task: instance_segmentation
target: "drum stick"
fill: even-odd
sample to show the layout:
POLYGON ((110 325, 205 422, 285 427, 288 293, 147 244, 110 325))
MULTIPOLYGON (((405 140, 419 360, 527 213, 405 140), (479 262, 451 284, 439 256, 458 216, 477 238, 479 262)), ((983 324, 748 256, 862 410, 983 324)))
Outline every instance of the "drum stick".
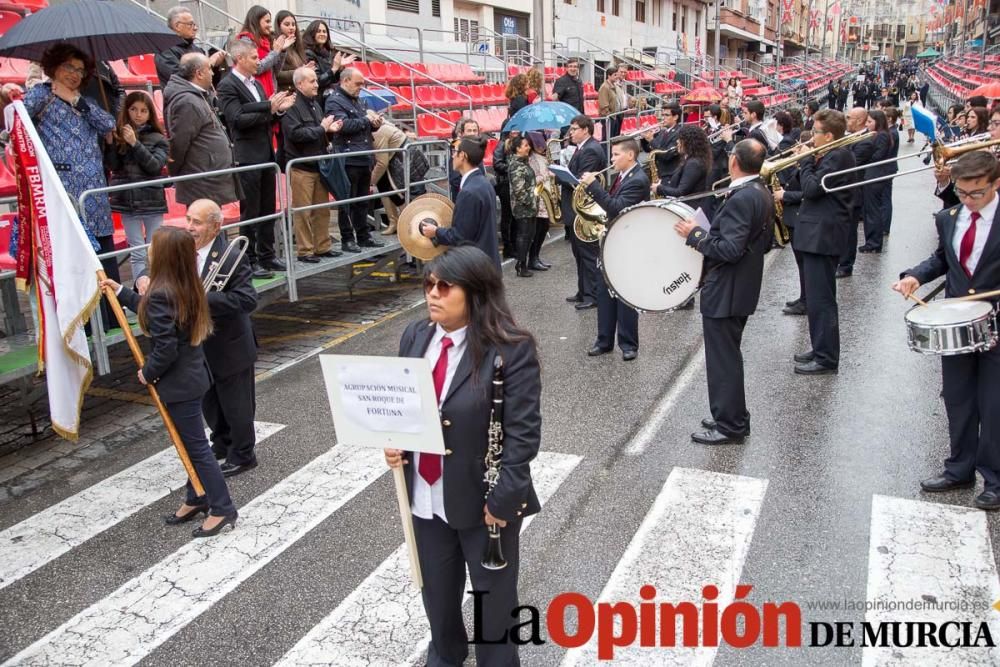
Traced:
POLYGON ((961 297, 956 298, 955 300, 964 301, 984 299, 993 297, 1000 296, 1000 289, 994 290, 977 294, 973 294, 961 297))
POLYGON ((926 307, 928 304, 923 300, 913 294, 910 294, 905 297, 914 301, 920 305, 926 307))

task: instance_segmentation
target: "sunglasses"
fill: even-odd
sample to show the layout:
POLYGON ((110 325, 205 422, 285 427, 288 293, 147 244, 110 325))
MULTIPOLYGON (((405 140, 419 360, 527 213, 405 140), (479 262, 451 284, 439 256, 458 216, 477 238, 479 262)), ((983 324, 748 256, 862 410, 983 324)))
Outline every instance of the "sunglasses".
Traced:
POLYGON ((425 294, 430 294, 436 287, 440 297, 446 298, 450 292, 450 291, 454 284, 444 280, 436 280, 429 278, 425 278, 424 283, 424 288, 425 294))

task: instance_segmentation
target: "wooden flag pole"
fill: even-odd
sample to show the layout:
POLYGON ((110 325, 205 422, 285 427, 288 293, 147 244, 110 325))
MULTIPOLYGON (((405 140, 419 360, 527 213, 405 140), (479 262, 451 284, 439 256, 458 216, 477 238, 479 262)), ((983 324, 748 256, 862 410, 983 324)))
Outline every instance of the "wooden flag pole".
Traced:
MULTIPOLYGON (((204 489, 182 442, 180 436, 155 387, 151 382, 145 384, 151 396, 194 489, 195 494, 199 497, 206 495, 204 489)), ((134 359, 140 370, 144 364, 144 356, 132 331, 130 325, 114 290, 109 287, 104 287, 104 293, 108 300, 125 337, 134 359)), ((102 269, 97 275, 100 282, 107 278, 105 273, 102 269)))
POLYGON ((416 545, 412 516, 402 465, 392 468, 399 508, 404 534, 405 541, 409 557, 410 570, 413 581, 420 590, 423 586, 421 570, 416 545))

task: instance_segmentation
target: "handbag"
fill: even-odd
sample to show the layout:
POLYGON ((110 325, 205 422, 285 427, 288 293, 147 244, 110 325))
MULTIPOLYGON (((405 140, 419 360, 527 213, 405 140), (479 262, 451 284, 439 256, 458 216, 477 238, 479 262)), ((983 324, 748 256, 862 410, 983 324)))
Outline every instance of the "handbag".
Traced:
POLYGON ((319 171, 322 182, 328 191, 335 199, 340 200, 349 198, 350 194, 350 182, 348 178, 344 164, 344 160, 335 155, 328 159, 319 161, 319 171))

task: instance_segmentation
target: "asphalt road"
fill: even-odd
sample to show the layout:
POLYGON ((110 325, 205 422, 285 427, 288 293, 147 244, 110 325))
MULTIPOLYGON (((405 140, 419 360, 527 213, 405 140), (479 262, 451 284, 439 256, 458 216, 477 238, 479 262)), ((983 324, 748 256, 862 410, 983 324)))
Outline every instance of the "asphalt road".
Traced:
MULTIPOLYGON (((919 492, 918 479, 936 474, 948 448, 938 360, 908 351, 903 316, 908 305, 887 287, 901 270, 926 257, 934 247, 932 179, 926 173, 896 182, 893 230, 883 255, 860 255, 852 277, 838 282, 842 346, 840 374, 813 378, 793 375, 791 356, 809 347, 805 318, 782 315, 781 308, 798 290, 791 250, 770 253, 761 304, 747 326, 743 347, 753 433, 742 446, 704 447, 688 439, 708 410, 698 311, 641 315, 639 360, 625 364, 618 353, 597 358, 585 356, 596 334, 596 311, 577 312, 564 301, 575 281, 568 245, 558 240, 545 251, 554 268, 529 280, 505 274, 514 313, 538 338, 543 366, 543 450, 565 464, 543 508, 522 536, 521 601, 543 609, 561 592, 576 591, 595 601, 606 591, 637 606, 641 583, 653 584, 668 600, 701 602, 702 585, 718 583, 721 603, 731 599, 736 582, 753 586, 746 600, 759 609, 767 601, 799 603, 803 622, 862 621, 864 611, 806 609, 807 603, 915 594, 992 604, 1000 587, 995 570, 998 520, 969 508, 975 491, 928 496, 919 492), (914 557, 907 535, 934 547, 914 557), (911 506, 924 523, 900 515, 911 506)), ((259 446, 260 467, 230 483, 243 521, 229 541, 192 551, 187 531, 164 526, 158 517, 175 508, 180 492, 163 494, 23 575, 0 579, 0 659, 19 664, 269 665, 306 663, 293 652, 330 614, 346 639, 324 648, 315 664, 402 664, 418 659, 422 634, 399 601, 408 593, 388 586, 372 589, 372 577, 402 543, 390 476, 337 459, 318 472, 316 462, 338 452, 317 357, 259 383, 257 420, 285 426, 259 446), (370 616, 387 625, 373 632, 365 623, 370 616)), ((650 649, 617 654, 628 664, 805 665, 882 664, 997 664, 997 656, 986 649, 951 652, 872 652, 856 647, 765 648, 757 644, 749 648, 666 652, 650 649)), ((0 558, 20 541, 10 538, 19 522, 40 521, 44 509, 65 502, 164 449, 162 431, 151 425, 61 480, 4 507, 0 516, 0 558)), ((417 307, 330 350, 344 354, 394 354, 404 326, 425 313, 417 307)), ((592 664, 588 647, 570 654, 551 642, 521 649, 524 665, 592 664)), ((999 642, 995 612, 981 609, 949 616, 989 624, 999 642)), ((894 620, 924 619, 914 611, 887 615, 894 620)))

